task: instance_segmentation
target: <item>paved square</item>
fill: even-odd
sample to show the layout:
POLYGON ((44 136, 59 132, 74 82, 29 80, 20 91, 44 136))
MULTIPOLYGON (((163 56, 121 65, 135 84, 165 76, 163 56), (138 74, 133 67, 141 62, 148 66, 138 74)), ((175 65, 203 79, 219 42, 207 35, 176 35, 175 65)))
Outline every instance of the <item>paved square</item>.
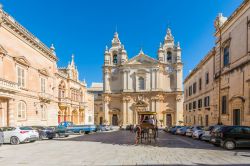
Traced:
POLYGON ((157 143, 150 145, 134 145, 134 134, 127 131, 116 131, 118 132, 98 133, 82 136, 76 135, 65 139, 61 139, 38 141, 34 143, 23 144, 15 146, 7 145, 0 147, 0 166, 27 165, 33 165, 31 166, 41 165, 45 166, 50 165, 68 165, 72 166, 79 165, 159 165, 238 165, 250 165, 250 149, 239 149, 232 151, 227 151, 221 148, 215 147, 208 143, 181 136, 172 135, 161 131, 158 138, 157 143))

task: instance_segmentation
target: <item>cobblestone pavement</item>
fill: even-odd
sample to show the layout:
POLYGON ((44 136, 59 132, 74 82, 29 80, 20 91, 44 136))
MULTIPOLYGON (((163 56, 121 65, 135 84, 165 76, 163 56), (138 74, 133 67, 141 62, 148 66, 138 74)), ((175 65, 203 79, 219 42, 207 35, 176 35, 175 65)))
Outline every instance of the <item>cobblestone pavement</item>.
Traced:
POLYGON ((156 143, 144 145, 134 145, 134 134, 127 131, 115 131, 117 132, 103 133, 97 133, 81 136, 76 135, 65 139, 61 139, 38 141, 34 143, 21 144, 16 146, 8 145, 3 145, 0 149, 0 166, 26 165, 30 165, 34 166, 39 165, 47 166, 52 165, 68 165, 72 166, 79 165, 189 165, 220 165, 227 166, 232 165, 236 166, 241 165, 245 166, 250 164, 250 149, 239 149, 231 151, 227 151, 221 148, 215 147, 208 143, 181 136, 177 136, 166 133, 162 131, 159 133, 159 137, 156 143))

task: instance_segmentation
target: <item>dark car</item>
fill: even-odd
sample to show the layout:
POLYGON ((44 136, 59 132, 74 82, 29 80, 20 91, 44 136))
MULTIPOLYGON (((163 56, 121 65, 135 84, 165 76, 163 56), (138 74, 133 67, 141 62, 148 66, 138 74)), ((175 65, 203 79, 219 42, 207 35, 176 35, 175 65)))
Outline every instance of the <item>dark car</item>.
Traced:
POLYGON ((217 126, 216 126, 212 129, 209 142, 216 146, 220 146, 220 141, 221 141, 219 137, 218 137, 220 130, 221 132, 222 127, 225 127, 223 125, 219 125, 217 126))
POLYGON ((221 141, 220 142, 220 146, 225 148, 226 149, 230 150, 234 149, 238 147, 250 147, 250 127, 248 126, 224 126, 226 127, 222 127, 222 128, 218 134, 217 138, 218 137, 221 141))
POLYGON ((55 136, 56 138, 61 137, 67 137, 71 134, 73 134, 73 132, 69 131, 66 127, 62 126, 49 126, 54 129, 55 133, 55 136))
POLYGON ((36 130, 39 134, 39 139, 42 140, 48 138, 48 139, 52 139, 54 138, 56 134, 54 129, 50 127, 40 126, 32 126, 31 125, 32 129, 36 130))

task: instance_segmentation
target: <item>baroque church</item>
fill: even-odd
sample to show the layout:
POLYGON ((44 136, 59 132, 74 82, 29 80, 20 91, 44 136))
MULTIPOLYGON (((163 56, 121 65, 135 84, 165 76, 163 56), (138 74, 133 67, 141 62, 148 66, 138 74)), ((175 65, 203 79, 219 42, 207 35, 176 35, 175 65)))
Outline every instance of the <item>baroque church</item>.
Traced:
POLYGON ((114 35, 111 48, 106 47, 104 55, 103 76, 104 89, 103 94, 103 105, 104 117, 99 117, 103 119, 103 123, 116 126, 121 126, 125 127, 126 125, 137 124, 141 121, 138 116, 141 111, 146 111, 155 112, 158 126, 168 126, 180 124, 183 122, 183 89, 182 85, 183 77, 183 65, 181 59, 181 50, 179 42, 175 43, 170 29, 168 27, 166 35, 158 50, 157 60, 147 55, 141 50, 137 55, 130 59, 129 59, 126 51, 118 36, 116 31, 114 35))

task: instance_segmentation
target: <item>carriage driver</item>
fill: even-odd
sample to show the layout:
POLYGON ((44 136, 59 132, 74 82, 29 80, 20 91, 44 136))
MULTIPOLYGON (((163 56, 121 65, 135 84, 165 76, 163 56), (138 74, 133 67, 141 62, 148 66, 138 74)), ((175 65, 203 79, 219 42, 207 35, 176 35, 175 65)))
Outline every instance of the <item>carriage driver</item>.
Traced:
POLYGON ((155 120, 152 115, 151 115, 148 121, 150 124, 155 125, 155 120))

